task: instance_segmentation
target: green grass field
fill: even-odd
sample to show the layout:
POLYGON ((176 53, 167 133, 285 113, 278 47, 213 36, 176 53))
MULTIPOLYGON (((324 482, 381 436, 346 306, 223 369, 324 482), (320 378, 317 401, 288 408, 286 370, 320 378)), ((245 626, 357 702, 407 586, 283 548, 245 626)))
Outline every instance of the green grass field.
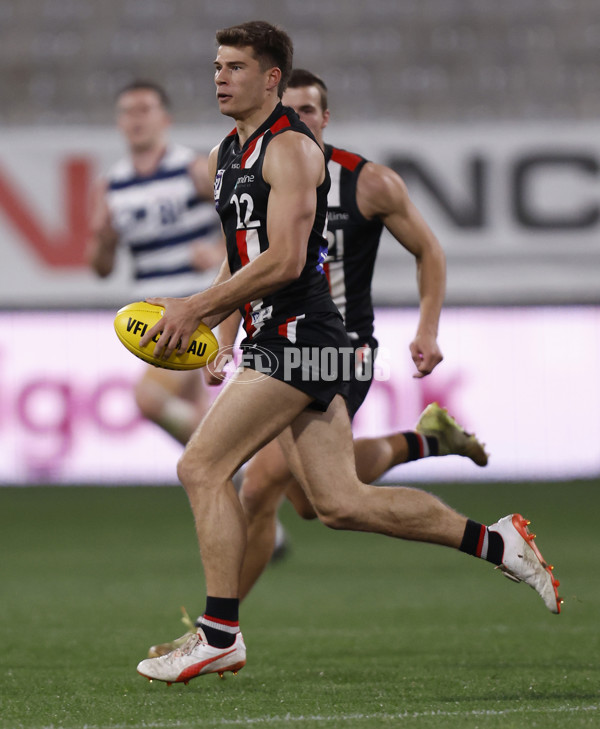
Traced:
POLYGON ((248 649, 248 665, 235 677, 202 676, 186 686, 147 682, 134 671, 150 644, 173 638, 182 632, 179 609, 184 604, 193 616, 202 610, 204 588, 191 517, 185 496, 179 488, 0 488, 1 581, 0 728, 163 728, 261 726, 306 729, 336 727, 418 727, 422 729, 600 727, 600 588, 598 514, 600 510, 600 482, 547 484, 441 485, 431 488, 458 509, 485 523, 516 509, 530 518, 544 556, 555 563, 565 603, 561 616, 551 615, 530 587, 512 584, 487 564, 444 548, 401 542, 371 535, 330 532, 315 522, 302 522, 287 508, 281 514, 293 546, 286 560, 271 566, 242 609, 242 625, 248 649))

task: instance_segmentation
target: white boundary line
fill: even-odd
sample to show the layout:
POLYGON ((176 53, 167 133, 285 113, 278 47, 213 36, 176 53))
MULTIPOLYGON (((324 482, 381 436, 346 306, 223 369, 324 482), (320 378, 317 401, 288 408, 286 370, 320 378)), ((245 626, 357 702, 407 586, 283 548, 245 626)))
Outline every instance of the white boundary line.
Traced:
MULTIPOLYGON (((315 723, 319 722, 326 723, 355 720, 397 720, 427 718, 437 717, 442 718, 502 716, 531 713, 536 714, 567 714, 595 712, 600 710, 600 705, 586 705, 588 706, 560 707, 543 709, 538 707, 526 707, 492 710, 452 711, 443 711, 388 713, 322 715, 282 715, 247 718, 202 720, 202 727, 243 726, 251 726, 257 724, 271 724, 280 723, 299 724, 309 721, 315 723)), ((171 723, 162 723, 116 724, 106 725, 84 724, 81 729, 182 729, 198 725, 191 722, 176 721, 171 723)), ((61 725, 46 725, 38 729, 61 729, 61 725)))

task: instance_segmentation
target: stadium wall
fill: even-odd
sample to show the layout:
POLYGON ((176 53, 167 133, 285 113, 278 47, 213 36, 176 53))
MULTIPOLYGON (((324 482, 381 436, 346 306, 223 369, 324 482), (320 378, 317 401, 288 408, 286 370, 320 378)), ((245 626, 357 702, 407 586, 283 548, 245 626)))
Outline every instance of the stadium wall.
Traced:
MULTIPOLYGON (((448 305, 557 304, 593 304, 599 302, 597 272, 600 268, 600 124, 494 124, 397 126, 388 124, 332 125, 326 138, 398 170, 407 182, 412 197, 441 241, 448 255, 448 305)), ((7 130, 0 141, 0 228, 4 264, 0 273, 0 308, 41 307, 117 306, 129 300, 127 262, 124 258, 118 275, 100 283, 84 266, 84 245, 88 227, 87 199, 95 179, 123 152, 116 130, 77 128, 7 130)), ((410 306, 417 301, 413 260, 388 237, 384 237, 373 289, 377 304, 410 306)), ((206 152, 229 130, 227 124, 219 127, 176 128, 173 137, 206 152)))

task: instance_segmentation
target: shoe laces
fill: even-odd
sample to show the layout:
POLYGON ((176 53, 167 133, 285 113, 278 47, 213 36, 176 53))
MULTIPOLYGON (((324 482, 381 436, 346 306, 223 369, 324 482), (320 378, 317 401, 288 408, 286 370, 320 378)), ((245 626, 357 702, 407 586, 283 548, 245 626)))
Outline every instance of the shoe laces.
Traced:
POLYGON ((198 643, 202 642, 202 638, 197 632, 191 633, 183 645, 168 654, 166 662, 171 662, 185 655, 189 655, 198 644, 198 643))

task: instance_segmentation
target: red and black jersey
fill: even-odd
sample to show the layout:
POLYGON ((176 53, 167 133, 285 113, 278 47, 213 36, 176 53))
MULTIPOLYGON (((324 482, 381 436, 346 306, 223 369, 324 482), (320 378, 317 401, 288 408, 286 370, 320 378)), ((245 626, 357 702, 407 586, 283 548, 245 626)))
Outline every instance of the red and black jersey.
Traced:
POLYGON ((368 220, 361 213, 357 205, 356 194, 358 175, 368 160, 360 156, 325 144, 325 154, 331 179, 331 186, 328 196, 328 235, 329 252, 324 266, 334 302, 342 315, 346 329, 352 341, 361 340, 372 336, 374 316, 371 289, 374 267, 383 225, 379 219, 368 220))
MULTIPOLYGON (((305 134, 314 140, 313 136, 292 109, 279 103, 271 115, 240 148, 236 129, 222 141, 218 153, 215 183, 215 202, 225 233, 229 266, 232 274, 254 259, 269 247, 267 232, 267 210, 270 187, 263 179, 262 171, 265 154, 269 143, 276 136, 290 130, 305 134)), ((245 330, 250 337, 273 328, 285 329, 288 323, 312 313, 337 312, 332 300, 323 267, 327 252, 327 242, 325 234, 329 178, 328 174, 317 190, 317 208, 308 244, 306 263, 299 278, 274 293, 246 304, 242 309, 245 330)))

